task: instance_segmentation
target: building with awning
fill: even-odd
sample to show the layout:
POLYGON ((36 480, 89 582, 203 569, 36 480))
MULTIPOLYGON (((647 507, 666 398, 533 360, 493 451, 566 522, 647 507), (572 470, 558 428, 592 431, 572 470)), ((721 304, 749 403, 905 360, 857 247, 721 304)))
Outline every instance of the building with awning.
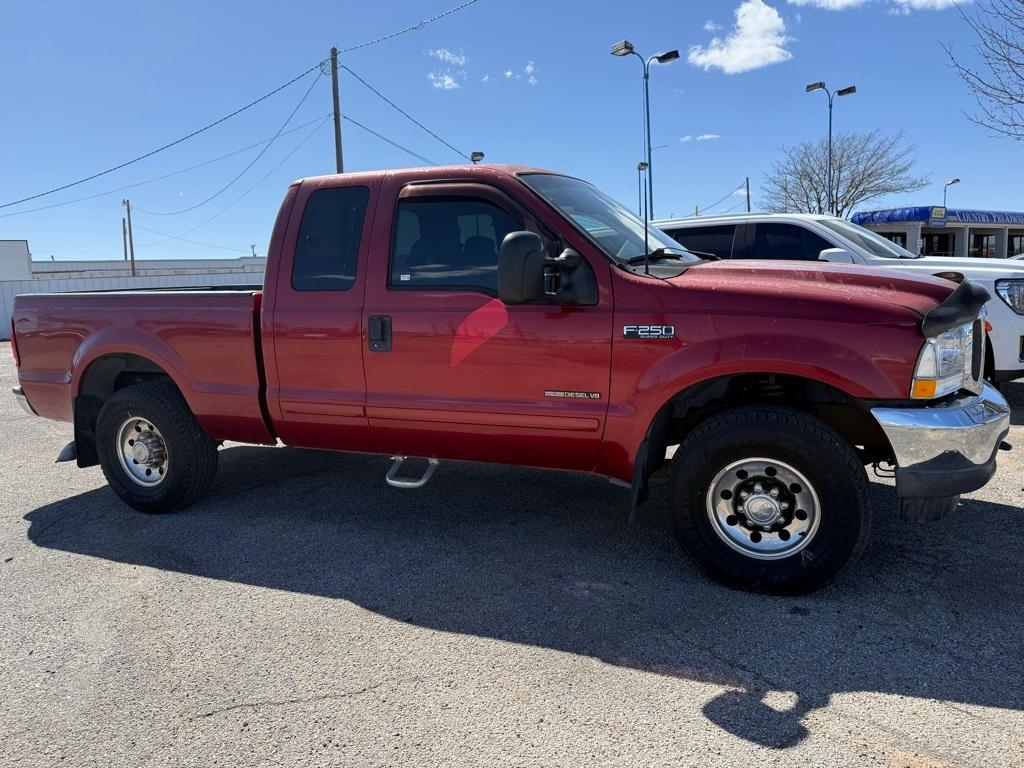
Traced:
POLYGON ((1004 258, 1024 253, 1024 212, 978 210, 930 206, 897 208, 856 213, 851 218, 852 222, 872 230, 913 252, 931 256, 979 257, 1004 258))

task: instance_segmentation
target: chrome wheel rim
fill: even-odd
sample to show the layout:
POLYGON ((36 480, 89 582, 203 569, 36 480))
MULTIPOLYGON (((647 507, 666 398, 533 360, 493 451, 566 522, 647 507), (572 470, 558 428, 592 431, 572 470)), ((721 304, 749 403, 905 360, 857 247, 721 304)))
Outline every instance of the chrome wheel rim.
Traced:
POLYGON ((792 556, 806 547, 817 533, 821 518, 819 501, 815 490, 804 474, 785 462, 761 457, 753 457, 734 462, 723 468, 712 481, 706 499, 707 514, 714 531, 730 548, 748 557, 763 560, 773 560, 792 556))
POLYGON ((120 464, 130 479, 137 484, 144 487, 153 487, 158 485, 165 479, 168 466, 168 453, 166 443, 162 435, 152 422, 146 419, 137 417, 129 417, 122 424, 117 433, 115 446, 120 464))

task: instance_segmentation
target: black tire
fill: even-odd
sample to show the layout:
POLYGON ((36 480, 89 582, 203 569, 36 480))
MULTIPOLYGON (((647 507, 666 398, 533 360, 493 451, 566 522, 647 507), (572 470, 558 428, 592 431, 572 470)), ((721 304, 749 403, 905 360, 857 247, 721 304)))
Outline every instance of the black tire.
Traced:
MULTIPOLYGON (((862 553, 870 534, 873 512, 869 485, 863 465, 851 445, 835 431, 816 418, 790 408, 770 406, 748 406, 721 413, 698 426, 680 445, 671 463, 670 497, 675 533, 680 543, 710 576, 728 585, 748 590, 780 594, 796 594, 812 591, 822 585, 849 561, 862 553), (725 541, 730 529, 716 522, 709 495, 716 477, 734 463, 753 457, 772 459, 786 464, 806 477, 818 502, 817 526, 810 534, 802 549, 775 559, 757 559, 725 541)), ((750 521, 741 514, 738 531, 746 535, 750 521)), ((791 540, 788 530, 775 536, 791 540)))
POLYGON ((131 386, 116 392, 106 401, 99 412, 96 428, 97 454, 108 484, 123 501, 136 510, 147 513, 165 513, 186 507, 198 499, 211 485, 217 470, 217 451, 215 442, 208 437, 199 425, 181 394, 172 384, 157 381, 131 386), (117 446, 120 429, 125 422, 133 417, 149 421, 159 432, 166 447, 166 472, 158 484, 149 488, 137 482, 122 465, 117 446))

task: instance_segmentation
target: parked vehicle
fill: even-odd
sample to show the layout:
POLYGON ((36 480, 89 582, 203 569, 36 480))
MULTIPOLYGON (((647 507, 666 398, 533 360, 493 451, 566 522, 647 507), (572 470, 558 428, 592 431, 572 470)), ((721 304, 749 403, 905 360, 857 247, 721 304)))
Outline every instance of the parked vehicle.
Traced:
POLYGON ((722 259, 804 260, 859 264, 880 268, 890 268, 922 274, 958 273, 987 290, 992 298, 986 305, 991 328, 987 341, 987 380, 998 383, 1024 377, 1024 264, 1003 259, 989 258, 919 257, 876 233, 838 217, 804 214, 739 214, 735 215, 655 221, 655 225, 688 248, 712 253, 722 259))
POLYGON ((14 393, 29 412, 73 423, 74 441, 63 453, 81 466, 101 465, 110 486, 126 503, 143 512, 166 512, 196 501, 214 480, 218 443, 225 440, 394 455, 388 481, 405 488, 424 484, 440 459, 484 461, 595 473, 629 488, 633 505, 643 503, 651 476, 664 468, 668 446, 679 445, 671 460, 669 495, 677 538, 708 572, 727 583, 767 591, 801 591, 819 586, 866 545, 873 509, 864 465, 891 463, 906 516, 937 518, 991 478, 1009 419, 1006 401, 982 380, 984 290, 965 282, 828 264, 715 262, 691 254, 583 181, 549 172, 506 166, 470 166, 336 175, 302 180, 290 186, 273 229, 263 290, 156 291, 20 296, 11 323, 20 384, 14 393), (398 474, 405 456, 430 459, 422 478, 398 474))

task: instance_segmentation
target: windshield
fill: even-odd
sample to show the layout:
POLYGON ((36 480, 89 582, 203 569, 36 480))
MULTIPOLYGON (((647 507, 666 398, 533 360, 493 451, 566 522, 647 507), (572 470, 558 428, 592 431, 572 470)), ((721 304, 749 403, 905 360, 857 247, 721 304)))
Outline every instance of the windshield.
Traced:
MULTIPOLYGON (((644 255, 644 224, 625 208, 590 184, 574 178, 549 174, 531 173, 519 175, 522 181, 567 218, 609 256, 621 262, 644 255)), ((677 242, 655 227, 650 226, 647 238, 649 252, 664 248, 684 262, 698 264, 700 259, 687 251, 677 242)))
POLYGON ((842 219, 822 218, 817 221, 831 230, 851 241, 875 256, 883 258, 915 259, 920 257, 903 248, 891 241, 872 231, 842 219))

